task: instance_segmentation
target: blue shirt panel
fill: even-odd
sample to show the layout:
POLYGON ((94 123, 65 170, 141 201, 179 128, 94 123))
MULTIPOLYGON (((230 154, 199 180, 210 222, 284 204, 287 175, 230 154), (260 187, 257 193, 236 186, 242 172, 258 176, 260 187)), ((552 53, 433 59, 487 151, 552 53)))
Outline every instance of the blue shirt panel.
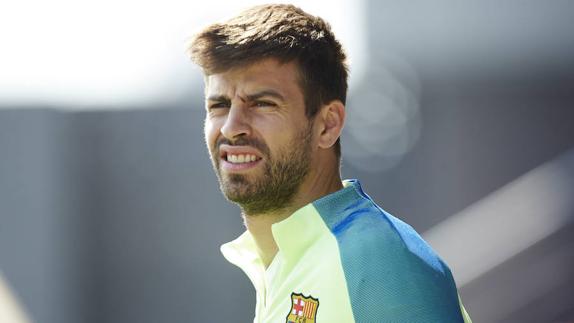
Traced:
POLYGON ((412 227, 389 214, 376 205, 363 191, 358 180, 350 180, 349 185, 341 190, 317 200, 313 204, 330 230, 335 236, 337 241, 355 321, 361 323, 370 322, 463 322, 456 286, 450 270, 446 265, 412 227))

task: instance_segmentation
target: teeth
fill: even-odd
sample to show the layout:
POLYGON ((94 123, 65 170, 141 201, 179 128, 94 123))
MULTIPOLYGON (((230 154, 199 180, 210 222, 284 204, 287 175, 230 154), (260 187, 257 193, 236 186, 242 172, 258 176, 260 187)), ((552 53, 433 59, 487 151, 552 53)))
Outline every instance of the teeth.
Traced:
POLYGON ((227 161, 233 163, 243 163, 252 162, 256 160, 258 158, 254 155, 250 154, 244 155, 246 154, 241 154, 237 155, 227 154, 227 161))

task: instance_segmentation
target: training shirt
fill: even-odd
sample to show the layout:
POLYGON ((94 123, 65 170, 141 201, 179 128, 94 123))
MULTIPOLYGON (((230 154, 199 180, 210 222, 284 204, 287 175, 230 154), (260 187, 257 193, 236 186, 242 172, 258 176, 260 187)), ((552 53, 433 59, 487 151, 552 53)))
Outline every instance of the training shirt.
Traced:
POLYGON ((471 322, 458 296, 455 283, 449 268, 411 227, 381 209, 363 191, 358 180, 345 180, 343 189, 323 197, 299 209, 286 219, 272 225, 272 233, 278 247, 278 252, 266 270, 258 254, 254 240, 248 231, 220 248, 224 257, 244 271, 256 289, 255 323, 293 322, 297 323, 408 322, 471 322))

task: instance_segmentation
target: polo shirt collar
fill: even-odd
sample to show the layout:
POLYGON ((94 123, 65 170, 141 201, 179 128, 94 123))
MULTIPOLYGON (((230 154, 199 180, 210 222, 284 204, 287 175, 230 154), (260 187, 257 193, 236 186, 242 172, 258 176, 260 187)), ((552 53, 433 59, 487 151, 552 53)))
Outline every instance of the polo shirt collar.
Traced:
MULTIPOLYGON (((336 211, 339 207, 344 208, 348 206, 349 202, 366 197, 362 191, 359 180, 344 180, 342 189, 327 195, 299 209, 286 219, 272 225, 272 233, 280 252, 287 262, 296 262, 304 251, 318 239, 325 230, 329 230, 327 226, 323 220, 330 221, 329 217, 337 217, 337 214, 327 215, 323 215, 327 218, 316 217, 311 213, 318 213, 314 205, 327 203, 337 206, 331 210, 336 211)), ((254 239, 248 230, 236 239, 221 246, 221 251, 225 258, 231 263, 243 269, 249 276, 253 269, 262 267, 262 262, 258 254, 254 239)))
POLYGON ((224 257, 227 261, 242 269, 251 281, 254 286, 259 287, 261 284, 262 273, 265 271, 263 263, 257 251, 255 242, 249 231, 246 231, 234 240, 224 244, 219 248, 224 257))
POLYGON ((305 251, 312 245, 326 232, 330 231, 327 225, 324 221, 329 221, 329 217, 335 216, 345 213, 338 210, 340 208, 347 208, 350 202, 361 198, 359 192, 361 192, 360 184, 358 180, 344 180, 342 189, 327 195, 310 203, 294 212, 291 216, 279 222, 272 225, 272 232, 279 249, 283 254, 287 262, 297 261, 305 251), (320 215, 315 207, 324 203, 337 204, 338 207, 331 208, 336 214, 328 214, 320 215))

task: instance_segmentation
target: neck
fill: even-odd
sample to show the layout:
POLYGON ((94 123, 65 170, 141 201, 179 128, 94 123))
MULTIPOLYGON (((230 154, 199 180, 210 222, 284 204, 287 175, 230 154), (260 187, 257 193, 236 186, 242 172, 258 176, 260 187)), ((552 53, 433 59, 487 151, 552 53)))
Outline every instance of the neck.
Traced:
POLYGON ((272 235, 271 226, 275 223, 279 222, 287 218, 297 210, 302 207, 324 196, 337 191, 343 187, 337 166, 336 172, 329 173, 329 169, 320 169, 316 171, 310 172, 299 188, 290 205, 284 209, 272 212, 260 214, 247 214, 243 213, 244 221, 247 229, 253 237, 257 246, 260 257, 266 269, 277 253, 278 247, 272 235))

